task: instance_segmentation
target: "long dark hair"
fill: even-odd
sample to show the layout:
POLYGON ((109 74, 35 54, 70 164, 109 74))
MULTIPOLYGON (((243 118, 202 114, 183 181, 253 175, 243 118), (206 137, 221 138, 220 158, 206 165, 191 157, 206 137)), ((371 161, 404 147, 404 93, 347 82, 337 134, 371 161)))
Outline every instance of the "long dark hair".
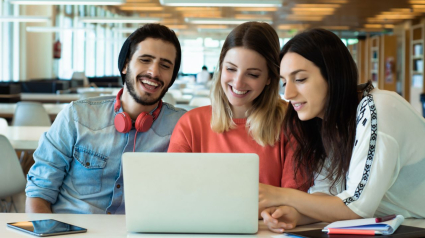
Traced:
POLYGON ((302 168, 307 169, 306 173, 309 177, 307 181, 313 181, 316 173, 320 172, 324 167, 327 157, 330 163, 325 165, 328 170, 326 179, 332 180, 331 190, 338 181, 344 181, 349 166, 355 139, 356 125, 356 111, 359 100, 357 94, 357 85, 358 77, 357 68, 347 48, 339 38, 331 32, 323 29, 312 29, 299 34, 286 43, 280 53, 280 61, 288 51, 297 53, 317 66, 328 85, 323 119, 316 118, 305 121, 300 120, 293 106, 289 104, 284 122, 287 129, 287 133, 292 135, 298 143, 294 151, 296 173, 302 168))

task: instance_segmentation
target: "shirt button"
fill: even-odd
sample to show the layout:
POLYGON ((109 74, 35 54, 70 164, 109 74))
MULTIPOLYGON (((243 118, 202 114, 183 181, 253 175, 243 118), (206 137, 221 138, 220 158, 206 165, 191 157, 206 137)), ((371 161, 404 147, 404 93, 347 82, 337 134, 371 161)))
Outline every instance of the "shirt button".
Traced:
POLYGON ((119 183, 116 187, 119 188, 121 187, 119 183))
POLYGON ((86 166, 90 166, 90 162, 86 162, 86 166))

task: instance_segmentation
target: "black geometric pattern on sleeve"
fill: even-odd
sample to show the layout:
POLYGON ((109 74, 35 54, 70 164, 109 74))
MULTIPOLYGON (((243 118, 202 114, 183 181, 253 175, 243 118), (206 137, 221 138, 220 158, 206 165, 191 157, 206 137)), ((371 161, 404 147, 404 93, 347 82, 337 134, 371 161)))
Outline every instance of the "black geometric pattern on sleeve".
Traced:
MULTIPOLYGON (((366 96, 370 112, 371 112, 371 134, 368 153, 364 169, 362 177, 362 179, 358 185, 353 196, 350 197, 343 200, 343 202, 347 205, 359 199, 369 178, 371 168, 375 153, 376 144, 377 138, 377 117, 376 108, 374 103, 373 96, 369 94, 366 96)), ((370 93, 370 91, 372 90, 368 88, 370 93)))

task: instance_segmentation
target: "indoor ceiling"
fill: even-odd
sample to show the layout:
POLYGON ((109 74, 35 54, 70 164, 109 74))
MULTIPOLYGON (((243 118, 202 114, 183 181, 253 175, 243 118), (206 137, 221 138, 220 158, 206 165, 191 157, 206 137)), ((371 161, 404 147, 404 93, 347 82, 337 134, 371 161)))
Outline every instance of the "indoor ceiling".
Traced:
POLYGON ((161 18, 160 22, 185 35, 209 34, 213 35, 226 34, 239 23, 221 22, 216 22, 212 20, 248 20, 267 21, 271 23, 280 35, 292 35, 300 30, 316 27, 321 27, 337 31, 341 34, 361 35, 367 32, 376 32, 391 31, 394 25, 409 19, 420 18, 425 12, 425 0, 300 0, 283 0, 281 6, 273 7, 230 7, 212 6, 208 7, 202 6, 187 7, 162 5, 159 0, 126 0, 126 4, 108 7, 123 15, 145 17, 156 17, 161 18))

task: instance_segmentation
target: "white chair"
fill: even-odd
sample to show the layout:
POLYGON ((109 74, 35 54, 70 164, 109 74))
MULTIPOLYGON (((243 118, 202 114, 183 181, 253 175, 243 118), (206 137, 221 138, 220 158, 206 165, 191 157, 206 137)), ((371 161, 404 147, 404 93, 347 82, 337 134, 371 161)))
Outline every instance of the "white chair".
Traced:
POLYGON ((204 106, 211 105, 211 101, 209 97, 194 97, 194 99, 193 97, 189 103, 189 106, 198 107, 204 106))
POLYGON ((8 123, 6 119, 4 118, 0 118, 0 132, 3 128, 7 128, 8 127, 8 123))
POLYGON ((183 95, 180 89, 170 89, 166 92, 172 94, 174 99, 181 98, 183 95))
POLYGON ((16 106, 14 115, 12 125, 17 126, 51 126, 51 121, 49 116, 47 112, 42 104, 37 102, 18 102, 16 106))
POLYGON ((172 94, 167 92, 162 99, 163 102, 166 102, 172 105, 176 105, 176 101, 173 96, 172 94))
POLYGON ((208 97, 210 94, 210 90, 208 89, 199 89, 194 92, 194 96, 201 96, 208 97))
POLYGON ((16 207, 13 202, 12 195, 22 192, 25 188, 26 180, 17 156, 15 151, 9 141, 4 135, 0 135, 0 152, 1 150, 0 159, 0 182, 0 200, 0 204, 1 212, 10 212, 12 206, 14 206, 15 211, 17 211, 16 207), (10 203, 4 199, 10 196, 10 203))

